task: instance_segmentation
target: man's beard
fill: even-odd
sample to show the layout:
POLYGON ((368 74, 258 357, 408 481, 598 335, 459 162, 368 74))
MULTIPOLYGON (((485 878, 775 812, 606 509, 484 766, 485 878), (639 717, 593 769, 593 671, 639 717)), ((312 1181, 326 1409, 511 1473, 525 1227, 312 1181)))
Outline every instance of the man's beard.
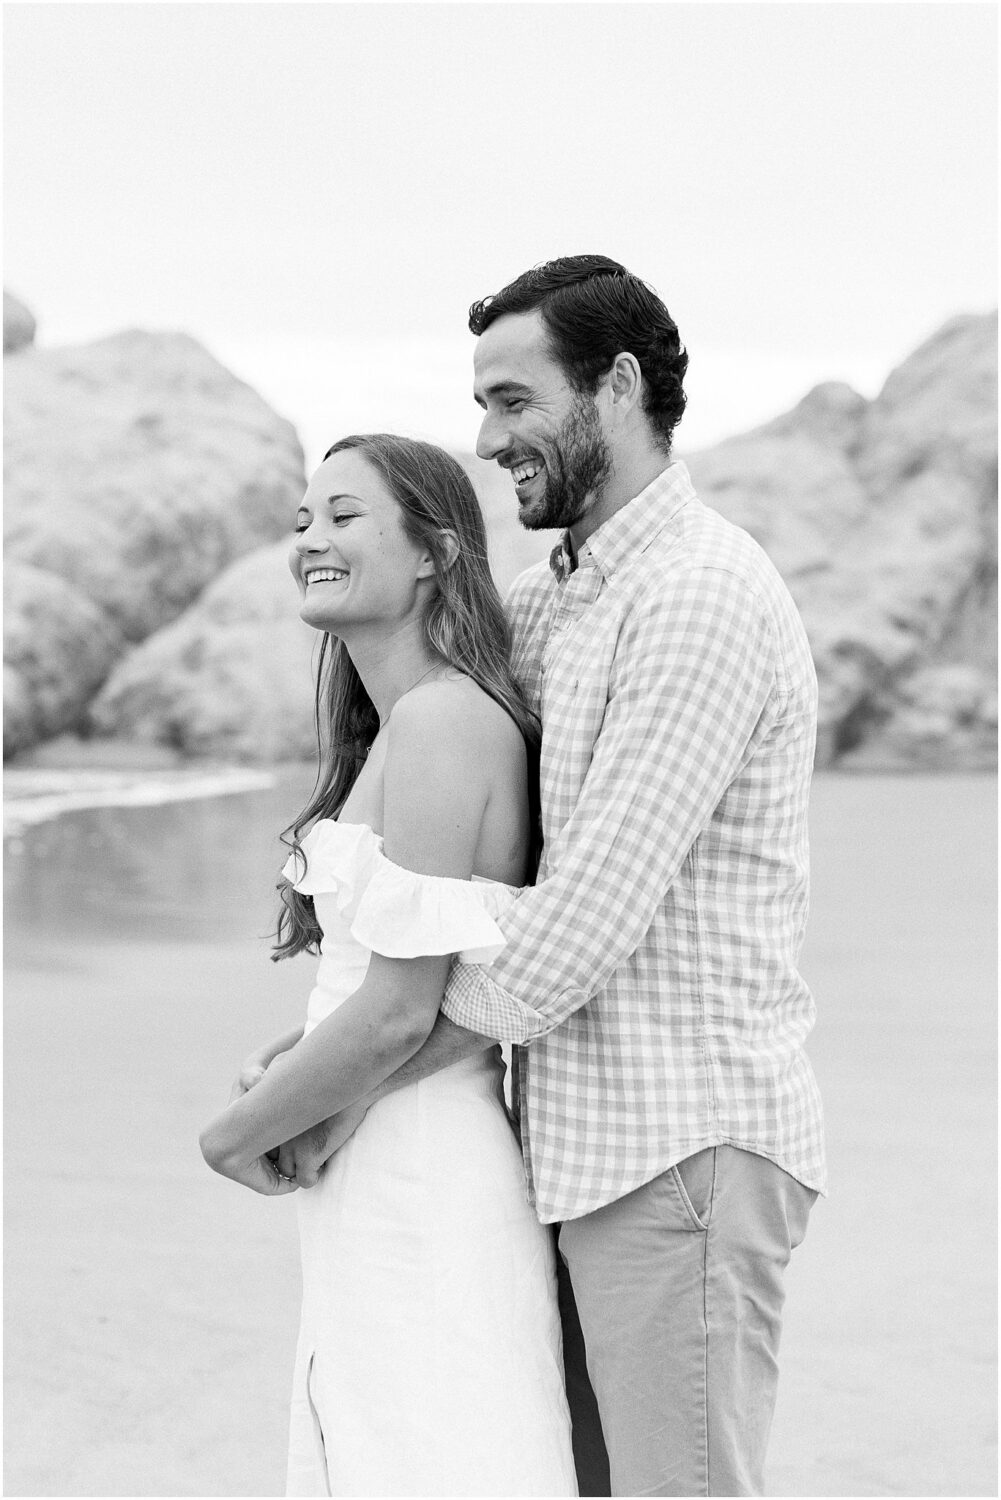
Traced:
POLYGON ((589 498, 603 489, 611 473, 612 458, 602 433, 596 404, 592 396, 580 395, 544 452, 545 464, 543 493, 537 500, 528 502, 520 508, 519 518, 525 529, 567 528, 579 521, 584 514, 589 498))

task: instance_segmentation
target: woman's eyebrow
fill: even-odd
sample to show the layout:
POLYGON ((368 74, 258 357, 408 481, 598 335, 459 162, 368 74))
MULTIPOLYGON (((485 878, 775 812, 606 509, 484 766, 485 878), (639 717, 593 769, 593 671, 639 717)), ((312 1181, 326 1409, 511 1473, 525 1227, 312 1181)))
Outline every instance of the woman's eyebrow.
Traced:
MULTIPOLYGON (((359 497, 348 494, 335 493, 323 498, 318 502, 321 504, 325 503, 329 504, 342 500, 353 500, 363 504, 366 503, 359 497)), ((301 514, 303 511, 307 511, 311 508, 303 502, 298 509, 297 514, 301 514)))

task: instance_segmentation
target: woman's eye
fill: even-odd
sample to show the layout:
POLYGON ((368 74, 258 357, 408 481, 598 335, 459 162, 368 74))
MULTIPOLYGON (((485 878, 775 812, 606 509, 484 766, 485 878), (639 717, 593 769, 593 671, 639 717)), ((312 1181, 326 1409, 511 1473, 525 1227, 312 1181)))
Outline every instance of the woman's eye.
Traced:
POLYGON ((333 519, 334 524, 341 524, 355 518, 355 513, 341 513, 333 515, 333 519))
POLYGON ((294 529, 296 534, 300 534, 308 530, 309 523, 297 523, 294 529))

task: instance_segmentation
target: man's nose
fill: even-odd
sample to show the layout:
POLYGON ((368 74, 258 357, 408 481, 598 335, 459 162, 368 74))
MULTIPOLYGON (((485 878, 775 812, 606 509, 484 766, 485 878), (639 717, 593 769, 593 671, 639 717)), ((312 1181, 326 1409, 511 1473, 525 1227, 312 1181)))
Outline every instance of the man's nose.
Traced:
POLYGON ((486 413, 482 419, 476 445, 477 456, 486 460, 493 460, 509 446, 509 436, 503 425, 496 416, 486 413))

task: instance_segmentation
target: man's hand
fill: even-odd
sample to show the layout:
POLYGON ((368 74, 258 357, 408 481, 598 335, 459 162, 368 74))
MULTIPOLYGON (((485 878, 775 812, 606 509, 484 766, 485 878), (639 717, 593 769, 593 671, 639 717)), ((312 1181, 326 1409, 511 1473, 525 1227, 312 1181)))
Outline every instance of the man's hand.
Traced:
POLYGON ((266 1064, 262 1065, 253 1058, 248 1058, 243 1064, 231 1088, 228 1103, 232 1103, 246 1093, 263 1077, 266 1070, 266 1064))
POLYGON ((360 1101, 302 1133, 281 1147, 278 1154, 278 1171, 295 1180, 295 1185, 306 1188, 316 1185, 325 1164, 355 1132, 368 1111, 369 1103, 360 1101))

